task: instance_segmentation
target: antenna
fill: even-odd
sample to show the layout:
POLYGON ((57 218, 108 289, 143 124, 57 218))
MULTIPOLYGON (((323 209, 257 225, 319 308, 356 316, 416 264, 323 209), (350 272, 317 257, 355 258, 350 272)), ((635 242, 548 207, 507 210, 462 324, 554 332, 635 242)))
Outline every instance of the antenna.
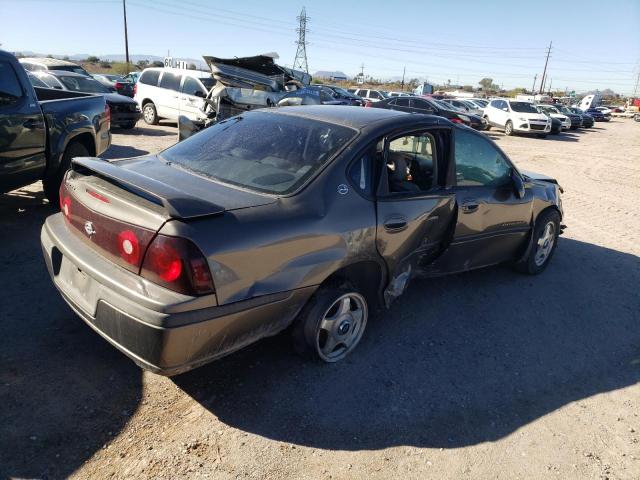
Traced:
POLYGON ((299 21, 299 25, 296 31, 298 33, 297 48, 295 59, 293 65, 293 69, 298 68, 308 74, 308 66, 306 48, 306 44, 307 22, 309 19, 306 14, 306 9, 304 6, 301 12, 297 19, 299 21))

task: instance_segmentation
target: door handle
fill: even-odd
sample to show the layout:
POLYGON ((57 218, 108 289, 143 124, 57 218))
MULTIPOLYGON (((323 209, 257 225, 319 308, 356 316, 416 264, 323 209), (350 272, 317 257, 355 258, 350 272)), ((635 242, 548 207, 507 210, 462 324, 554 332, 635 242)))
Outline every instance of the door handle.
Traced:
POLYGON ((384 223, 384 227, 386 231, 391 232, 399 232, 407 228, 407 219, 402 216, 394 216, 386 219, 384 223))
POLYGON ((41 128, 44 126, 42 121, 41 120, 33 119, 28 119, 23 123, 23 127, 32 130, 32 129, 41 128))
POLYGON ((477 202, 473 201, 469 201, 464 203, 461 205, 461 210, 465 213, 471 213, 475 212, 479 208, 479 204, 477 202))

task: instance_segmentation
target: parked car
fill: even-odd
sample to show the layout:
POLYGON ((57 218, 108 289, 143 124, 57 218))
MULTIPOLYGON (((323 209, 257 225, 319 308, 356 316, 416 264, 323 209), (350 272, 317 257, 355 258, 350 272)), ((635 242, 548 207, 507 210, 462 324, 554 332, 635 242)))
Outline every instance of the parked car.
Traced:
POLYGON ((363 106, 365 102, 362 98, 340 87, 336 86, 328 85, 323 85, 332 90, 335 98, 341 100, 346 100, 350 105, 355 106, 363 106))
POLYGON ((489 101, 485 99, 473 98, 469 98, 471 99, 467 99, 467 100, 472 102, 479 106, 480 108, 484 108, 488 105, 489 101))
POLYGON ((77 64, 69 61, 54 58, 42 57, 25 57, 18 60, 25 70, 34 72, 39 71, 55 70, 71 72, 87 76, 91 76, 84 68, 77 64))
POLYGON ((580 116, 582 118, 582 122, 581 126, 584 128, 589 128, 593 127, 595 121, 593 117, 576 107, 561 107, 561 111, 567 111, 580 116))
POLYGON ((353 93, 358 96, 367 100, 370 102, 378 102, 387 98, 384 92, 380 90, 366 89, 362 89, 358 88, 354 89, 353 93))
POLYGON ((447 98, 449 99, 443 99, 442 101, 455 107, 460 110, 482 117, 483 113, 483 109, 472 103, 465 100, 455 99, 447 98))
POLYGON ((58 91, 45 88, 34 88, 30 82, 27 73, 15 57, 7 52, 0 50, 0 194, 42 180, 45 194, 51 204, 58 205, 58 191, 63 176, 75 156, 98 156, 109 147, 111 138, 109 128, 109 109, 103 97, 79 93, 58 91))
POLYGON ((33 72, 35 76, 45 83, 51 88, 55 89, 103 95, 110 109, 111 123, 123 129, 130 129, 134 128, 141 115, 140 109, 135 101, 128 97, 111 92, 110 90, 92 77, 65 71, 50 70, 33 72))
POLYGON ((123 161, 77 158, 60 191, 64 212, 48 217, 41 231, 42 250, 53 282, 77 314, 89 325, 143 368, 166 375, 178 374, 211 361, 291 326, 297 350, 326 362, 337 362, 354 350, 364 333, 371 313, 378 304, 389 306, 405 291, 412 278, 459 272, 504 262, 514 263, 520 271, 533 275, 543 272, 554 254, 562 218, 561 190, 555 179, 519 171, 500 148, 486 136, 438 117, 351 106, 305 106, 255 110, 220 122, 161 153, 123 161))
POLYGON ((202 109, 204 105, 204 99, 215 83, 210 73, 201 71, 158 68, 152 67, 144 70, 136 83, 134 99, 142 109, 144 121, 148 124, 157 124, 161 118, 174 121, 178 120, 179 115, 183 115, 195 122, 203 118, 202 109))
POLYGON ((539 112, 532 103, 526 102, 515 101, 508 99, 497 98, 490 101, 490 102, 484 110, 484 117, 490 125, 504 130, 505 135, 511 135, 515 133, 530 134, 535 134, 543 139, 551 131, 551 122, 547 116, 539 112))
MULTIPOLYGON (((562 129, 568 130, 572 128, 572 120, 568 116, 561 113, 556 107, 552 105, 543 104, 539 104, 535 106, 539 112, 549 117, 554 118, 560 121, 562 129)), ((581 117, 577 117, 577 126, 580 126, 581 122, 581 117)), ((553 125, 552 128, 553 131, 553 125)))
POLYGON ((571 129, 576 129, 580 127, 584 127, 586 122, 589 123, 588 118, 585 122, 585 115, 581 112, 577 113, 573 111, 567 107, 562 105, 555 105, 554 108, 557 108, 561 113, 569 118, 571 122, 571 129))
POLYGON ((436 115, 446 118, 455 123, 461 123, 479 130, 484 130, 488 128, 488 124, 481 117, 464 112, 456 111, 454 107, 445 103, 441 103, 434 99, 413 96, 411 97, 398 97, 392 98, 366 105, 368 107, 382 108, 401 111, 409 113, 418 113, 436 115))
POLYGON ((124 81, 131 83, 134 85, 136 84, 140 76, 141 72, 137 71, 133 71, 124 76, 124 81))
POLYGON ((125 77, 119 75, 101 74, 93 74, 92 77, 96 79, 106 87, 110 89, 111 91, 128 97, 133 98, 134 94, 134 83, 129 81, 125 80, 125 77))
POLYGON ((307 86, 285 94, 277 103, 278 106, 322 105, 350 105, 349 101, 345 99, 337 99, 333 94, 333 90, 324 86, 307 86))
POLYGON ((635 113, 633 119, 634 117, 634 121, 639 122, 640 122, 640 113, 635 113))
POLYGON ((412 93, 404 92, 392 91, 388 91, 390 92, 385 92, 388 98, 389 97, 408 96, 413 96, 413 94, 412 93))
POLYGON ((602 112, 596 108, 589 108, 583 111, 583 113, 585 113, 589 115, 593 118, 595 122, 606 121, 610 121, 611 117, 610 113, 608 115, 602 112))

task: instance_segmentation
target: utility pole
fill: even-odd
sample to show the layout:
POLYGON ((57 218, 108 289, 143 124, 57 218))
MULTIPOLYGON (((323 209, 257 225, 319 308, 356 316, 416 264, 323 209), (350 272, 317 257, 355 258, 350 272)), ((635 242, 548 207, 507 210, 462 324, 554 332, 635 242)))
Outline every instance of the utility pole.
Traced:
POLYGON ((401 85, 401 91, 404 91, 405 79, 406 67, 407 66, 403 67, 403 73, 401 85))
POLYGON ((542 94, 543 92, 544 85, 546 80, 545 75, 546 77, 546 72, 549 58, 552 46, 552 40, 549 45, 548 49, 544 68, 541 83, 542 81, 539 93, 542 94))
POLYGON ((123 7, 124 23, 125 45, 125 50, 127 73, 129 72, 130 68, 129 66, 130 62, 129 56, 128 41, 127 21, 126 12, 126 0, 123 0, 123 7))
POLYGON ((535 74, 534 79, 533 86, 531 91, 535 96, 535 86, 537 78, 537 74, 535 74))
POLYGON ((299 25, 296 31, 298 33, 297 48, 296 54, 293 66, 294 69, 298 68, 308 74, 308 66, 306 48, 306 44, 307 22, 309 19, 306 14, 306 9, 304 6, 301 12, 297 19, 299 21, 299 25))
POLYGON ((551 94, 552 88, 552 78, 550 78, 549 89, 548 88, 548 93, 551 94))

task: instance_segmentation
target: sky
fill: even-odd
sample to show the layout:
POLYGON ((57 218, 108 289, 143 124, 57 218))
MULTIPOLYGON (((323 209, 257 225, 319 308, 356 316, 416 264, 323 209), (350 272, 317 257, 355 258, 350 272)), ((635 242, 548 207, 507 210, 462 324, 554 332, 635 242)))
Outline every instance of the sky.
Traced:
MULTIPOLYGON (((320 70, 340 70, 351 76, 357 74, 363 64, 365 75, 381 79, 401 77, 406 67, 406 79, 417 78, 441 84, 447 83, 477 86, 480 79, 488 76, 505 88, 532 87, 536 73, 539 87, 548 45, 552 41, 547 77, 554 88, 577 92, 608 88, 627 95, 634 93, 640 68, 640 0, 574 1, 479 1, 457 0, 453 2, 426 0, 400 3, 378 0, 358 1, 256 0, 126 0, 130 54, 165 56, 169 50, 174 59, 189 58, 198 59, 205 55, 224 57, 246 56, 275 51, 281 56, 277 63, 292 67, 296 52, 297 18, 304 5, 308 16, 307 53, 310 74, 320 70)), ((30 51, 55 55, 90 54, 95 55, 124 54, 123 0, 0 0, 0 48, 10 51, 30 51)))

